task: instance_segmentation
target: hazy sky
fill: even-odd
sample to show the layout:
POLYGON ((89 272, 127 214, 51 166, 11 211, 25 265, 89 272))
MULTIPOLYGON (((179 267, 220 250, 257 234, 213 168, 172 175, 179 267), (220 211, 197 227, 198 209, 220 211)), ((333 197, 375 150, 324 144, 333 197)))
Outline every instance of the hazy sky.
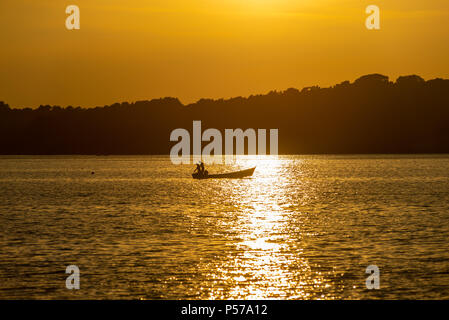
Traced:
POLYGON ((449 78, 449 0, 441 0, 247 0, 0 0, 0 99, 15 107, 27 106, 35 107, 40 104, 84 106, 89 107, 123 101, 134 101, 169 96, 179 97, 184 104, 205 97, 215 98, 264 93, 274 89, 283 90, 292 87, 300 88, 311 85, 327 86, 346 80, 352 80, 366 73, 382 73, 394 79, 399 75, 418 74, 427 79, 437 77, 449 78), (381 8, 381 31, 370 31, 365 28, 365 8, 371 3, 381 8), (79 5, 81 16, 81 29, 69 31, 65 27, 65 8, 72 4, 79 5))

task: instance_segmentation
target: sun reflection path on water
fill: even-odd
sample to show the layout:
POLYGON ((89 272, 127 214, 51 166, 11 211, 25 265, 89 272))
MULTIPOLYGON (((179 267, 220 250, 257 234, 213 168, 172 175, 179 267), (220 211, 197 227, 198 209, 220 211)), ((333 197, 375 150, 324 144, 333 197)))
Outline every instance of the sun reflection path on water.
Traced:
POLYGON ((312 271, 311 267, 300 246, 301 226, 296 222, 291 224, 292 216, 299 213, 288 210, 291 201, 288 194, 292 187, 292 181, 287 174, 284 161, 280 158, 273 156, 249 157, 238 162, 241 167, 250 167, 257 166, 256 172, 252 178, 229 182, 227 191, 238 210, 237 218, 233 220, 225 226, 230 234, 235 234, 235 251, 226 259, 211 268, 209 276, 217 283, 223 284, 213 288, 208 294, 208 299, 297 299, 320 298, 333 299, 328 295, 321 295, 331 284, 326 276, 317 271, 312 271))

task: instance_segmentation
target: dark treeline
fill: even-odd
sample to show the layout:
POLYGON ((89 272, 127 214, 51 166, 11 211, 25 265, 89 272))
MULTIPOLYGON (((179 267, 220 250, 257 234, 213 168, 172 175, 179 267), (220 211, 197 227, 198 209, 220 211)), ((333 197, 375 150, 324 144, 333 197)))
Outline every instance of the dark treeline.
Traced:
POLYGON ((281 92, 274 91, 264 95, 215 100, 203 99, 193 104, 183 105, 178 99, 168 98, 130 103, 118 103, 108 106, 87 109, 78 107, 41 106, 36 109, 12 109, 0 101, 0 154, 167 154, 175 143, 169 141, 171 130, 178 128, 184 128, 192 132, 192 120, 202 120, 202 131, 208 128, 216 128, 224 132, 225 128, 255 128, 279 128, 279 154, 312 153, 449 153, 449 80, 439 79, 425 81, 418 76, 404 76, 392 82, 385 76, 374 74, 361 77, 352 83, 346 81, 329 88, 309 87, 301 90, 291 89, 281 92))

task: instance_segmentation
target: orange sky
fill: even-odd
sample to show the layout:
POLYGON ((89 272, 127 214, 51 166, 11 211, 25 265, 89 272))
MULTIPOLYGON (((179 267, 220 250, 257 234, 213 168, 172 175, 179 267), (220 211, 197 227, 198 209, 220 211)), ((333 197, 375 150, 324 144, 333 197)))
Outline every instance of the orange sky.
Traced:
POLYGON ((215 98, 264 93, 274 89, 281 90, 291 87, 300 88, 311 85, 327 86, 368 73, 382 73, 395 79, 399 75, 418 74, 427 79, 437 77, 449 78, 449 0, 418 0, 196 0, 38 0, 0 0, 0 99, 15 107, 35 107, 41 104, 93 107, 123 101, 133 101, 169 96, 179 97, 184 104, 205 97, 215 98), (365 28, 365 7, 370 4, 377 4, 381 10, 381 31, 370 31, 365 28), (65 7, 72 4, 78 5, 81 13, 81 29, 69 31, 65 28, 65 7))

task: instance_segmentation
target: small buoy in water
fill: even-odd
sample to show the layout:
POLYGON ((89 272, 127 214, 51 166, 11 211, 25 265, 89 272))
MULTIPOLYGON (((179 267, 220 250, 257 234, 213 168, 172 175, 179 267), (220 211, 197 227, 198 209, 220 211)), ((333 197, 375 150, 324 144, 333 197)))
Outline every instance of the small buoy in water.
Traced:
POLYGON ((92 175, 96 173, 94 172, 93 170, 91 173, 92 175))

